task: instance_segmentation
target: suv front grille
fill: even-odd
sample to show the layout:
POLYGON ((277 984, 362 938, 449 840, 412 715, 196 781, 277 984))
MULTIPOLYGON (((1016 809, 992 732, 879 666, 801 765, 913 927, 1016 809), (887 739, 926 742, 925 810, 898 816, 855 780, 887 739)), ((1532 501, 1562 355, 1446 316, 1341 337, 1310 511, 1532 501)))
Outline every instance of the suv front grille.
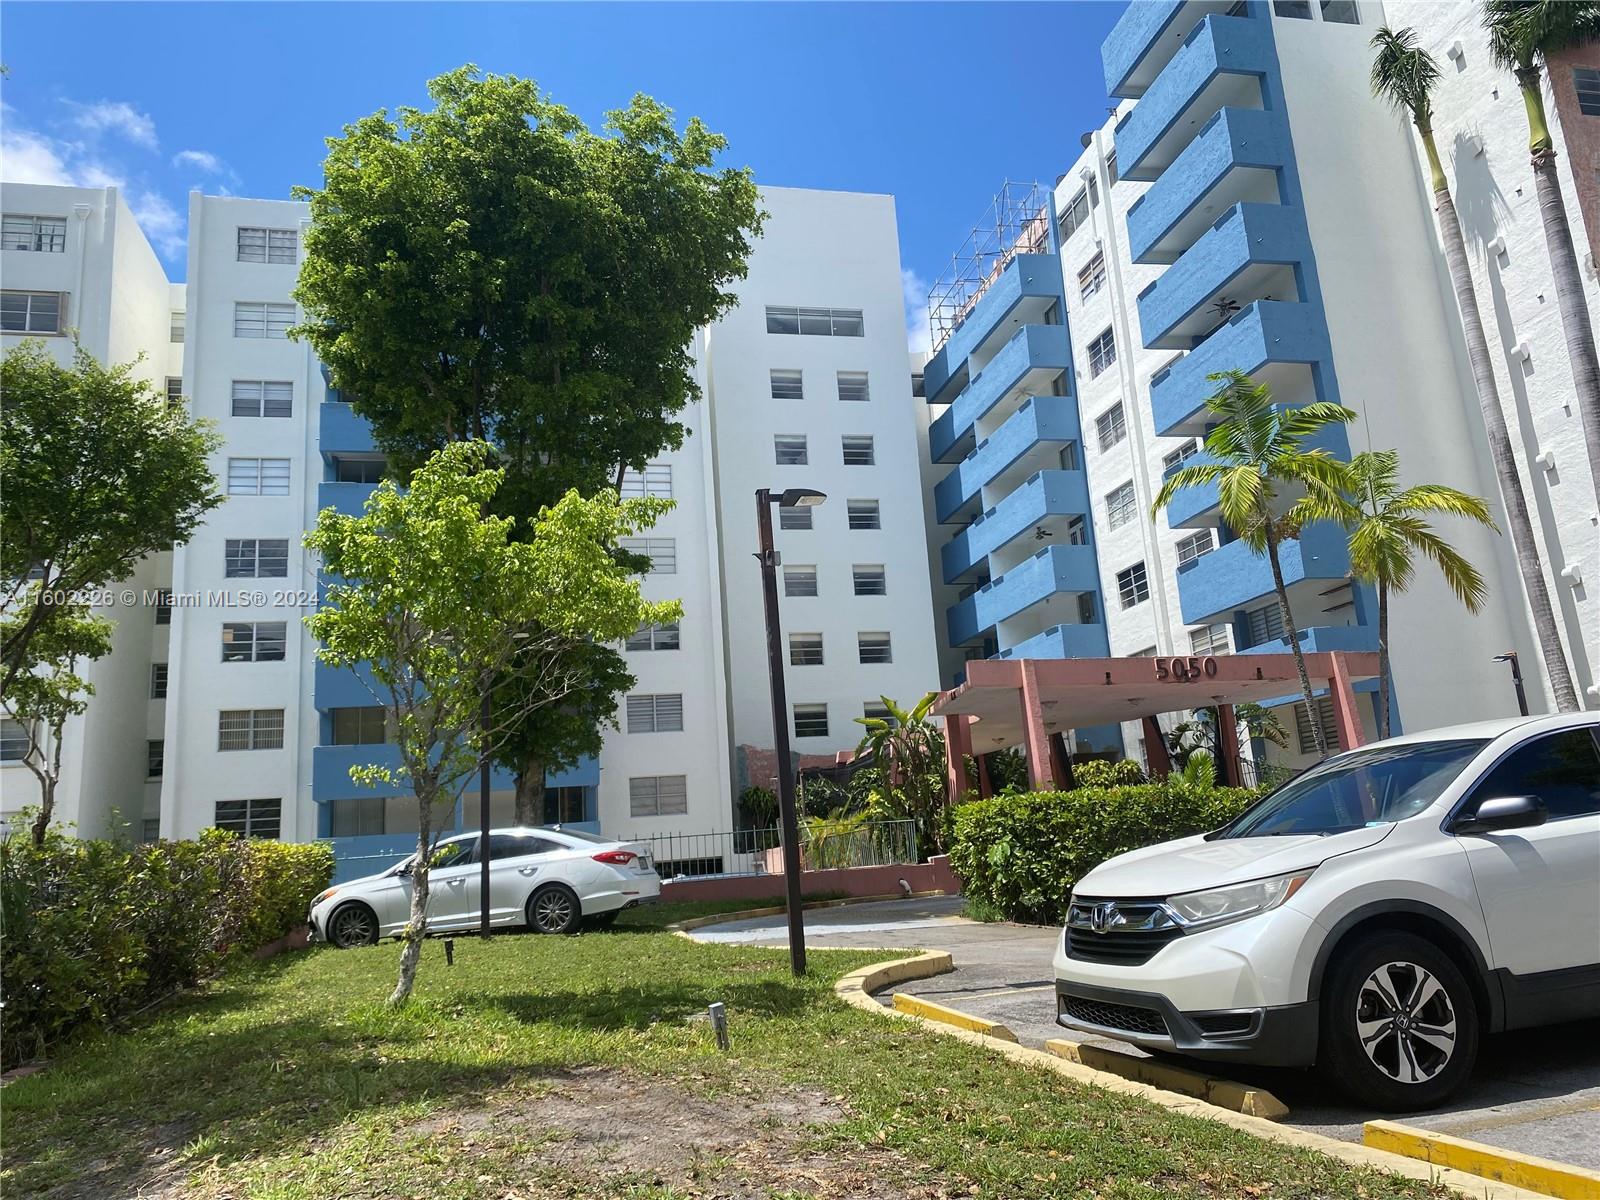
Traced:
POLYGON ((1067 956, 1078 960, 1113 965, 1137 966, 1149 961, 1163 946, 1183 935, 1183 929, 1175 923, 1165 906, 1157 901, 1107 901, 1075 897, 1070 905, 1064 945, 1067 956))
POLYGON ((1074 1020, 1101 1027, 1135 1033, 1167 1037, 1170 1033, 1164 1017, 1158 1010, 1116 1003, 1097 1001, 1069 994, 1062 994, 1059 1001, 1062 1012, 1074 1020))

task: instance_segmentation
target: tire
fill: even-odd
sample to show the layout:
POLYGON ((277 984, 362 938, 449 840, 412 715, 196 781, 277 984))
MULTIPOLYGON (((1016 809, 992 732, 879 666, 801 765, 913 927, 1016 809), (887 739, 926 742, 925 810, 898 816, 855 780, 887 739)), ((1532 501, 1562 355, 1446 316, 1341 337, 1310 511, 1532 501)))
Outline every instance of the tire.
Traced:
POLYGON ((582 920, 581 905, 576 894, 565 885, 551 884, 540 888, 531 895, 526 906, 526 919, 528 927, 538 933, 569 934, 576 932, 582 920))
POLYGON ((361 902, 349 902, 336 909, 330 916, 327 926, 329 943, 340 949, 348 949, 365 945, 374 945, 379 941, 377 917, 371 908, 361 902))
POLYGON ((1357 1103, 1386 1111, 1413 1111, 1438 1105, 1465 1083, 1471 1074, 1478 1046, 1480 1024, 1474 992, 1455 962, 1431 943, 1409 933, 1376 933, 1342 952, 1325 987, 1321 1005, 1321 1070, 1357 1103))

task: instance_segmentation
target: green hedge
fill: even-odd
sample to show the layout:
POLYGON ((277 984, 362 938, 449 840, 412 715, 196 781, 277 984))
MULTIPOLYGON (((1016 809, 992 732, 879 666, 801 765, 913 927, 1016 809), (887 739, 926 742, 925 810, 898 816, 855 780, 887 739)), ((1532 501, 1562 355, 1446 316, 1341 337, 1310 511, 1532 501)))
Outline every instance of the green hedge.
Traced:
POLYGON ((1257 797, 1257 791, 1194 786, 1176 778, 1164 782, 1134 785, 1081 787, 1067 792, 1012 793, 957 806, 951 816, 950 863, 962 879, 965 895, 980 907, 999 912, 1008 919, 1042 923, 1062 923, 1072 886, 1090 869, 1113 856, 1148 845, 1209 830, 1225 824, 1257 797))
POLYGON ((0 968, 5 993, 0 1056, 6 1067, 43 1052, 62 1035, 79 1026, 113 1021, 214 972, 231 954, 248 952, 284 935, 302 922, 311 901, 331 880, 335 860, 329 846, 243 839, 211 829, 195 841, 164 841, 132 848, 106 841, 73 839, 53 832, 37 848, 24 833, 0 842, 0 918, 5 926, 0 968))

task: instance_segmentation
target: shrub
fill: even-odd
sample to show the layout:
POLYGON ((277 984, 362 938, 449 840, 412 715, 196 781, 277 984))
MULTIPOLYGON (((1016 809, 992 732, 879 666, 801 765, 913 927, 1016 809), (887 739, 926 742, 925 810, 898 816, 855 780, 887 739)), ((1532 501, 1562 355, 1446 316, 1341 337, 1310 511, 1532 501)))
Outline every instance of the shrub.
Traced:
POLYGON ((71 1029, 125 1016, 216 971, 234 952, 247 952, 285 934, 302 921, 312 899, 331 879, 334 856, 327 845, 250 841, 211 829, 195 841, 161 842, 129 848, 107 841, 73 839, 52 831, 39 847, 20 834, 0 843, 0 912, 5 934, 0 964, 6 990, 0 1059, 7 1066, 40 1053, 71 1029))
POLYGON ((1253 790, 1198 787, 1176 777, 1160 783, 1078 788, 1067 792, 1013 793, 957 806, 951 817, 950 863, 963 880, 964 894, 981 909, 996 910, 1010 919, 1043 923, 1062 922, 1073 884, 1096 865, 1122 852, 1220 827, 1246 807, 1259 794, 1253 790))
POLYGON ((1126 759, 1113 761, 1102 759, 1093 759, 1073 764, 1073 779, 1077 788, 1106 787, 1143 784, 1148 781, 1139 763, 1126 759))

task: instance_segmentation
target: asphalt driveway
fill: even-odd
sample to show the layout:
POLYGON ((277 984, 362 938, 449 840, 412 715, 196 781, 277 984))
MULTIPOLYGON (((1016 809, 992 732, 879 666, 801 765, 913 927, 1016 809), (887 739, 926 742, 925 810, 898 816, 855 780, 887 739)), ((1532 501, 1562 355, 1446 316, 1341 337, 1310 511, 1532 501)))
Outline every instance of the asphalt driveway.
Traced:
MULTIPOLYGON (((899 985, 899 989, 1009 1026, 1024 1044, 1038 1047, 1049 1037, 1082 1037, 1056 1027, 1051 962, 1059 929, 966 920, 960 897, 938 897, 817 909, 805 914, 808 946, 825 947, 934 949, 951 952, 956 966, 954 973, 899 985)), ((1488 1038, 1482 1047, 1473 1080, 1454 1102, 1440 1109, 1398 1118, 1409 1124, 1600 1171, 1600 1022, 1586 1022, 1488 1038)), ((1309 1072, 1235 1068, 1228 1075, 1270 1090, 1292 1110, 1284 1122, 1345 1140, 1360 1141, 1362 1122, 1384 1115, 1355 1108, 1309 1072)), ((787 944, 783 916, 706 926, 692 934, 697 940, 762 945, 787 944)), ((1132 1047, 1108 1040, 1099 1043, 1136 1053, 1132 1047)))

